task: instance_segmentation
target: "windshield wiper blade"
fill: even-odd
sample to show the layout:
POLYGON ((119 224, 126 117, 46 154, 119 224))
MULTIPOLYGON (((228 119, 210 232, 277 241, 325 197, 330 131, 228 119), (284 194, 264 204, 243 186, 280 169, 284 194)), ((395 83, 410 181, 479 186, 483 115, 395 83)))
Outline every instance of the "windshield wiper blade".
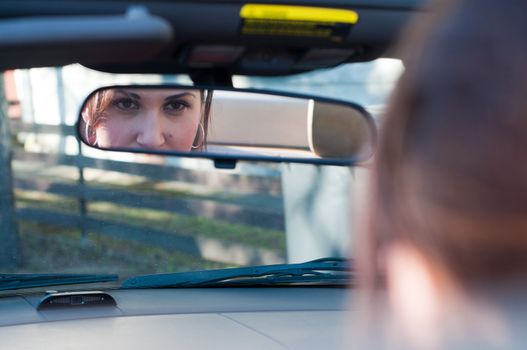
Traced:
POLYGON ((270 275, 259 277, 247 277, 235 278, 207 283, 206 286, 211 286, 212 283, 215 286, 269 286, 292 285, 310 285, 314 286, 319 285, 328 286, 345 286, 349 285, 351 276, 349 272, 343 273, 342 272, 338 273, 331 272, 322 274, 297 276, 287 275, 270 275))
POLYGON ((45 286, 61 285, 80 284, 89 283, 110 282, 118 280, 118 275, 112 274, 0 274, 0 290, 7 290, 38 287, 45 286))
POLYGON ((340 258, 324 258, 303 263, 293 264, 282 264, 210 270, 138 276, 126 279, 122 284, 120 288, 144 288, 167 287, 193 287, 219 285, 262 284, 288 283, 317 282, 337 282, 342 285, 342 279, 349 283, 351 268, 349 260, 340 258))

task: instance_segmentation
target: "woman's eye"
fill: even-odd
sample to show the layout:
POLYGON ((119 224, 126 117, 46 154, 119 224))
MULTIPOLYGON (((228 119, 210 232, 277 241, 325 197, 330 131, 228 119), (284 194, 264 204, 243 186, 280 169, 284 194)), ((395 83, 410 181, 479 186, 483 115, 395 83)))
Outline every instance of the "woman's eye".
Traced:
POLYGON ((123 98, 115 101, 114 102, 114 106, 124 111, 128 111, 135 110, 139 109, 139 106, 137 102, 132 99, 127 98, 123 98))
POLYGON ((172 112, 177 112, 182 111, 186 108, 190 106, 184 102, 173 101, 165 104, 165 109, 172 112))

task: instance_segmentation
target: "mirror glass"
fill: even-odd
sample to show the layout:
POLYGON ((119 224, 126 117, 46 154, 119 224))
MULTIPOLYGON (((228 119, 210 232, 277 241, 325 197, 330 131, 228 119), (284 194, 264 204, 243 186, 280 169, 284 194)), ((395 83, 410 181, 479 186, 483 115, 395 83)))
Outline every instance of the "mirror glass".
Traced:
POLYGON ((360 107, 345 103, 318 99, 307 96, 290 96, 239 90, 212 90, 195 87, 151 86, 114 86, 97 90, 88 96, 79 113, 78 132, 83 142, 91 146, 107 150, 136 151, 147 153, 168 153, 204 157, 227 156, 233 159, 275 160, 279 159, 308 163, 331 159, 354 162, 367 159, 373 153, 375 129, 371 117, 360 107))

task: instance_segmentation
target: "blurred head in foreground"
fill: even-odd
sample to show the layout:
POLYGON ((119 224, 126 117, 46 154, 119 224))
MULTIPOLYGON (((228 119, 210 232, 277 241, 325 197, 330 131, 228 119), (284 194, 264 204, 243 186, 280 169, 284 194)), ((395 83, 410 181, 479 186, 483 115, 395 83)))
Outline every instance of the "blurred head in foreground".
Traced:
POLYGON ((514 348, 516 326, 527 320, 525 302, 527 295, 527 2, 523 0, 453 0, 441 2, 434 14, 408 28, 403 40, 406 70, 395 90, 387 110, 371 183, 372 193, 366 226, 357 249, 359 272, 367 299, 370 332, 378 335, 381 327, 385 333, 373 343, 388 348, 448 348, 455 345, 465 349, 478 345, 514 348))

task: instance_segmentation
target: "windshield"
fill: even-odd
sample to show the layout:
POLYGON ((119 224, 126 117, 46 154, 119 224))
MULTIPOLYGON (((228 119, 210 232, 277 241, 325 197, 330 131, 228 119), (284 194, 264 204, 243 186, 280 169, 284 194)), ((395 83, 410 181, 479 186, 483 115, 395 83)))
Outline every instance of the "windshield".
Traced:
MULTIPOLYGON (((239 162, 234 170, 217 170, 211 161, 99 151, 81 144, 75 137, 74 123, 83 99, 94 89, 105 85, 140 83, 191 83, 186 77, 147 75, 115 75, 96 72, 77 65, 65 67, 10 71, 3 74, 4 116, 1 130, 4 143, 1 150, 3 173, 0 185, 1 194, 3 248, 0 258, 3 274, 95 274, 118 285, 126 279, 139 275, 194 271, 235 267, 300 263, 322 258, 347 257, 354 239, 350 212, 361 200, 353 194, 360 185, 356 169, 306 165, 239 162)), ((251 87, 309 93, 361 103, 377 115, 401 70, 400 62, 390 60, 379 60, 371 63, 349 65, 330 70, 282 78, 234 78, 235 87, 251 87)))

